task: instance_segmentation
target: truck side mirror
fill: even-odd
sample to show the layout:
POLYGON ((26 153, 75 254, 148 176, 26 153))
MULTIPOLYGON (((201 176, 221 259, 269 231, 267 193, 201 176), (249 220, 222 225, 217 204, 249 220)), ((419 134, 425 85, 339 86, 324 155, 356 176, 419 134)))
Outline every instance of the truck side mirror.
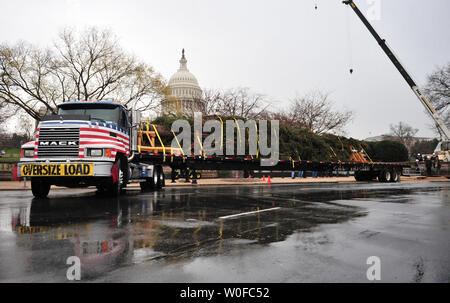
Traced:
POLYGON ((130 136, 131 142, 131 150, 134 151, 138 151, 138 132, 140 125, 141 117, 141 113, 139 110, 133 109, 131 111, 131 132, 130 136))
POLYGON ((141 119, 141 112, 139 110, 133 109, 132 108, 131 115, 131 124, 133 128, 139 128, 141 119))

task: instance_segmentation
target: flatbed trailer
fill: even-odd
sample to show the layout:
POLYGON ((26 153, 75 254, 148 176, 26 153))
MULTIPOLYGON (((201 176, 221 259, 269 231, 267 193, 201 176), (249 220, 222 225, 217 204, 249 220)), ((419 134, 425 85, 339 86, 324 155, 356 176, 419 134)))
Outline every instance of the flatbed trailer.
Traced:
POLYGON ((37 198, 46 198, 52 185, 70 187, 79 187, 96 186, 98 190, 118 196, 129 183, 139 182, 143 191, 164 188, 165 182, 164 166, 172 168, 171 178, 174 182, 177 169, 189 181, 191 173, 194 185, 199 175, 195 170, 237 170, 244 171, 244 176, 250 174, 254 175, 253 171, 353 171, 356 180, 361 181, 377 180, 381 182, 398 182, 404 167, 409 167, 408 163, 373 162, 361 152, 352 149, 351 161, 319 162, 313 161, 261 159, 257 156, 205 156, 204 152, 200 155, 191 156, 181 148, 164 147, 156 126, 140 123, 140 112, 128 109, 116 101, 106 100, 72 101, 58 105, 58 115, 45 116, 37 127, 35 140, 22 145, 20 161, 18 165, 18 177, 30 178, 32 194, 37 198), (159 140, 160 146, 156 145, 159 140))
MULTIPOLYGON (((403 169, 412 166, 408 163, 404 162, 343 162, 339 161, 329 162, 322 161, 288 160, 280 160, 270 166, 262 165, 263 159, 232 157, 225 156, 221 157, 217 156, 206 156, 194 155, 190 156, 182 155, 162 154, 148 153, 138 153, 133 160, 138 163, 142 163, 165 166, 170 166, 172 170, 172 180, 174 180, 174 170, 227 170, 256 171, 354 171, 355 179, 359 181, 368 181, 377 179, 380 182, 399 182, 403 169)), ((196 174, 193 174, 193 180, 196 180, 196 174)), ((189 178, 189 174, 185 175, 189 178)))

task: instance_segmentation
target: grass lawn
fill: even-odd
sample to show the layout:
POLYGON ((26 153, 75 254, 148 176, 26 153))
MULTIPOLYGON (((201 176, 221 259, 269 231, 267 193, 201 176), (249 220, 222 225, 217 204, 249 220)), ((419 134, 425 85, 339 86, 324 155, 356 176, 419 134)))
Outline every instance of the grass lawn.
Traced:
POLYGON ((1 157, 0 160, 0 162, 19 162, 20 159, 15 157, 14 158, 8 157, 1 157))
POLYGON ((13 148, 11 149, 5 149, 5 153, 7 154, 4 155, 5 157, 9 154, 20 154, 20 148, 13 148))
POLYGON ((12 148, 10 149, 5 149, 5 154, 1 157, 0 158, 0 162, 17 162, 19 161, 19 157, 16 157, 20 155, 20 148, 12 148))

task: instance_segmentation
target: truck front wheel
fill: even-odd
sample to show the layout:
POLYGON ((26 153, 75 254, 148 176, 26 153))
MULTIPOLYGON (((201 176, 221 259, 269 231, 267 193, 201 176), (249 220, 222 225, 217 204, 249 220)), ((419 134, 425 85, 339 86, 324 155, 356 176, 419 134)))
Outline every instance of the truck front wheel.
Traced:
POLYGON ((113 196, 119 196, 121 193, 124 186, 124 173, 122 165, 121 160, 122 159, 118 158, 113 167, 111 171, 113 178, 112 183, 110 186, 110 191, 113 196))
POLYGON ((32 179, 31 182, 31 186, 32 194, 33 194, 35 198, 46 198, 50 190, 51 185, 47 182, 43 180, 36 179, 32 179))

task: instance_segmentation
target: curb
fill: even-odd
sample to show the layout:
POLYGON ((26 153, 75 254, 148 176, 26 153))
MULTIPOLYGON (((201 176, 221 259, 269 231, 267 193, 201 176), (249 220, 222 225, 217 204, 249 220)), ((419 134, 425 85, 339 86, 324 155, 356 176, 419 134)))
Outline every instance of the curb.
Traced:
MULTIPOLYGON (((252 182, 243 182, 229 181, 231 182, 223 181, 215 183, 200 183, 196 184, 188 183, 180 182, 182 183, 167 183, 165 188, 169 188, 173 187, 175 188, 190 187, 216 187, 218 186, 223 187, 230 186, 269 185, 298 185, 321 184, 363 184, 378 183, 376 182, 367 182, 363 181, 359 182, 355 180, 340 180, 328 181, 324 180, 316 181, 309 181, 305 182, 299 181, 295 182, 273 180, 272 183, 262 182, 264 181, 252 182)), ((431 182, 435 183, 437 182, 441 183, 450 182, 450 179, 435 180, 429 179, 419 179, 415 178, 413 179, 403 179, 400 183, 406 184, 411 183, 422 183, 431 182)), ((1 188, 1 181, 0 184, 0 191, 15 191, 32 190, 29 184, 25 189, 22 185, 16 188, 9 187, 1 188)), ((95 187, 79 188, 71 188, 52 186, 51 190, 73 190, 92 189, 95 187)), ((140 189, 139 183, 132 183, 126 187, 128 189, 140 189)))

